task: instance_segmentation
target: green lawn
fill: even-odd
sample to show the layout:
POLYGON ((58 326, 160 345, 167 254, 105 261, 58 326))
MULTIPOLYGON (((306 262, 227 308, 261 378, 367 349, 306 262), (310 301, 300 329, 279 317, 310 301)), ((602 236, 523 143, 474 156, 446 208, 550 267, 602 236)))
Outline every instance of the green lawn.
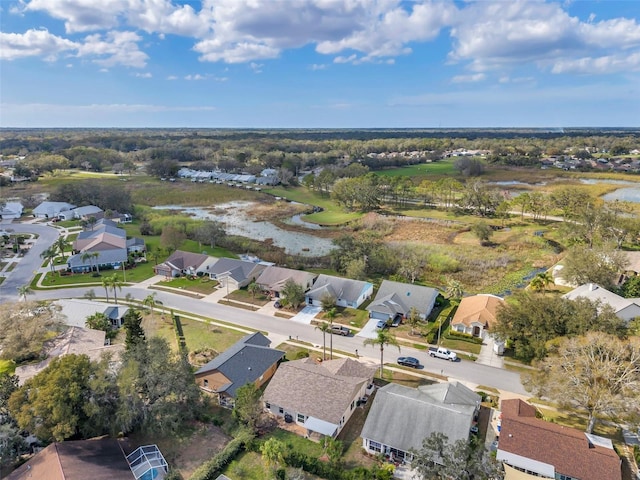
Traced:
MULTIPOLYGON (((193 351, 204 348, 211 348, 219 352, 226 350, 246 334, 238 331, 215 325, 210 325, 203 321, 193 320, 182 317, 180 317, 188 350, 193 351)), ((169 314, 162 315, 156 308, 153 316, 146 314, 142 325, 147 336, 159 336, 166 339, 174 349, 177 349, 177 341, 175 331, 172 323, 169 314)))
POLYGON ((289 188, 278 187, 265 190, 267 193, 289 199, 296 202, 322 207, 324 211, 304 216, 303 219, 308 222, 331 226, 344 224, 361 217, 362 213, 352 212, 348 212, 331 200, 329 196, 319 194, 304 187, 287 187, 289 188))
POLYGON ((390 177, 405 176, 415 179, 419 179, 419 177, 436 176, 447 176, 459 174, 458 170, 454 169, 454 160, 443 160, 437 162, 413 165, 404 167, 378 171, 374 171, 377 175, 390 177))
MULTIPOLYGON (((344 325, 358 328, 362 328, 366 324, 369 319, 367 311, 363 310, 341 307, 336 307, 337 315, 334 319, 334 323, 339 323, 344 325)), ((326 317, 326 313, 323 312, 317 316, 318 319, 328 321, 326 317)))
POLYGON ((199 293, 206 295, 213 293, 216 289, 218 282, 210 279, 207 277, 198 277, 194 279, 190 279, 186 277, 181 277, 166 281, 161 281, 156 285, 162 286, 187 290, 187 291, 199 293))
MULTIPOLYGON (((75 284, 89 284, 102 285, 102 278, 115 274, 120 281, 124 283, 124 278, 126 274, 126 283, 136 283, 151 278, 154 274, 153 270, 154 264, 150 262, 146 263, 138 263, 134 269, 127 269, 125 274, 119 270, 102 270, 99 277, 93 277, 91 273, 80 273, 62 276, 48 272, 42 282, 43 287, 62 287, 75 284)), ((32 288, 37 288, 35 278, 32 284, 32 288)))
POLYGON ((226 298, 233 301, 248 303, 259 306, 264 306, 269 302, 269 298, 265 294, 261 293, 256 294, 255 298, 248 292, 246 288, 242 288, 244 289, 235 290, 229 293, 229 294, 226 298))

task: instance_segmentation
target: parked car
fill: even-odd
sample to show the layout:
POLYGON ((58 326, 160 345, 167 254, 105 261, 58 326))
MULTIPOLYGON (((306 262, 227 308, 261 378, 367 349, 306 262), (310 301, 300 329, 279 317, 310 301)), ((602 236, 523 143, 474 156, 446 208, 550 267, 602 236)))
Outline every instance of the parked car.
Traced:
POLYGON ((332 325, 330 330, 332 334, 342 335, 345 336, 349 336, 351 332, 352 331, 348 328, 341 325, 337 325, 336 324, 332 325))
POLYGON ((413 357, 400 357, 396 360, 399 365, 406 366, 414 368, 419 368, 420 364, 419 360, 413 357))
POLYGON ((389 327, 389 325, 387 321, 381 320, 377 322, 376 328, 379 329, 384 329, 389 327))
POLYGON ((435 357, 447 360, 454 362, 457 361, 457 356, 455 352, 452 352, 447 349, 443 347, 429 347, 429 354, 431 357, 435 357))

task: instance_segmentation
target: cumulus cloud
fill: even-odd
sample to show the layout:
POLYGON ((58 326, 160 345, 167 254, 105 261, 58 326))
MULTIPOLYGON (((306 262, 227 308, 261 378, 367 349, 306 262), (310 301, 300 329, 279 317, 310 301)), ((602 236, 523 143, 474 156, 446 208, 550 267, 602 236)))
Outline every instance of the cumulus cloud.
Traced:
POLYGON ((39 30, 31 29, 23 33, 8 33, 0 32, 0 59, 7 60, 13 60, 24 57, 36 56, 43 57, 47 60, 53 61, 62 53, 78 49, 78 44, 70 40, 51 34, 48 30, 44 29, 39 30))
POLYGON ((613 55, 591 58, 593 57, 585 57, 577 59, 563 59, 555 62, 552 69, 552 73, 564 74, 568 73, 587 74, 595 74, 616 73, 632 71, 640 71, 640 52, 627 55, 613 55))
POLYGON ((140 36, 133 32, 110 31, 104 35, 98 34, 88 35, 78 49, 78 56, 83 57, 99 57, 92 60, 103 67, 111 67, 119 65, 142 68, 145 67, 149 56, 138 48, 137 42, 141 40, 140 36))
POLYGON ((152 74, 148 72, 144 72, 146 73, 135 73, 134 76, 138 78, 152 78, 152 74))
POLYGON ((31 0, 25 3, 25 11, 44 11, 54 18, 64 20, 65 28, 67 33, 84 32, 102 29, 106 29, 114 27, 118 25, 118 18, 122 11, 128 7, 132 3, 128 0, 102 0, 98 1, 88 0, 31 0))

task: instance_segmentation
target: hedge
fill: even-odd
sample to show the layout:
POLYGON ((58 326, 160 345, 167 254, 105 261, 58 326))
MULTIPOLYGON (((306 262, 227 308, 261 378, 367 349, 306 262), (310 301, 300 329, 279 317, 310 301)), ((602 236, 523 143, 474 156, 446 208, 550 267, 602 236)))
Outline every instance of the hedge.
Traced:
POLYGON ((483 342, 482 338, 472 336, 468 334, 455 331, 451 329, 445 336, 445 338, 456 340, 466 341, 470 343, 480 344, 484 343, 483 342))
POLYGON ((254 436, 252 432, 244 430, 226 445, 224 449, 210 460, 197 468, 190 478, 190 480, 215 480, 222 471, 238 454, 249 443, 253 440, 254 436))

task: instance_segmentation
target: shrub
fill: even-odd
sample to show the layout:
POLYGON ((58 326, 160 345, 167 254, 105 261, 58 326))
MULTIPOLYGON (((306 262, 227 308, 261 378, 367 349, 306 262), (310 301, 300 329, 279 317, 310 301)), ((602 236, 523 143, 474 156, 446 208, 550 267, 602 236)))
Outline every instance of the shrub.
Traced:
POLYGON ((469 334, 458 332, 452 329, 447 332, 444 338, 466 341, 470 343, 481 344, 484 342, 481 338, 475 337, 469 334))
POLYGON ((305 350, 303 351, 299 351, 296 355, 296 359, 301 359, 310 357, 309 356, 309 352, 305 350))
POLYGON ((237 455, 247 444, 253 440, 254 434, 247 430, 242 430, 234 439, 229 442, 221 452, 216 455, 209 461, 197 468, 190 478, 190 480, 214 480, 221 472, 237 455))

